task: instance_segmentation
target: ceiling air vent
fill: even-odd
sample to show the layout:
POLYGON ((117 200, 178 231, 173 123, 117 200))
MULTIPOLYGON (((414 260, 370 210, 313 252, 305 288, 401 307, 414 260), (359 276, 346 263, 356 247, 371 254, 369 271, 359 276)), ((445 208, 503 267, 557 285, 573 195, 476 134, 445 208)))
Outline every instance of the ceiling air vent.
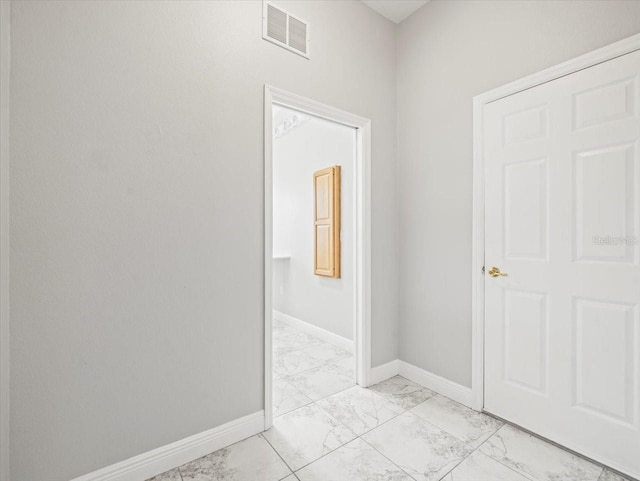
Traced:
POLYGON ((309 59, 309 27, 308 23, 292 15, 268 2, 263 2, 263 37, 264 39, 298 54, 309 59))

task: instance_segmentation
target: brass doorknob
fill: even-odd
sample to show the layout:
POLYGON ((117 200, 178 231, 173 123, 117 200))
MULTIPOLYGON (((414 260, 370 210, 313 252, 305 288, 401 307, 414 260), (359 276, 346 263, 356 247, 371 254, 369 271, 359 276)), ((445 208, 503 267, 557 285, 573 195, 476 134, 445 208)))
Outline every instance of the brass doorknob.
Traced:
POLYGON ((492 277, 508 276, 508 273, 504 272, 506 273, 501 272, 499 268, 494 266, 489 269, 488 274, 492 277))

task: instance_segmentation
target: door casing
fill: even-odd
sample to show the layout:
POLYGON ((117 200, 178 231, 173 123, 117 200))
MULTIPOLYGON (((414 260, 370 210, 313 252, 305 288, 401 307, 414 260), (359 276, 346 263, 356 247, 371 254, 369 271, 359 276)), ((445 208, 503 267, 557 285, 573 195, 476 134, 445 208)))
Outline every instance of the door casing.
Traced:
POLYGON ((371 261, 371 120, 265 84, 264 91, 264 270, 264 327, 265 369, 264 382, 265 430, 271 427, 273 420, 272 391, 272 264, 273 248, 272 244, 273 198, 273 149, 272 106, 275 104, 297 110, 356 129, 355 184, 355 225, 353 266, 355 275, 354 330, 356 370, 356 383, 366 388, 370 385, 371 357, 371 290, 370 283, 371 261))
MULTIPOLYGON (((485 232, 484 219, 485 179, 484 174, 485 168, 483 156, 484 108, 489 103, 607 61, 640 49, 640 33, 607 46, 487 92, 474 97, 473 102, 473 203, 472 254, 472 407, 479 411, 484 411, 484 371, 485 321, 484 317, 485 305, 484 275, 485 259, 485 232)), ((588 456, 590 453, 581 453, 588 456)))

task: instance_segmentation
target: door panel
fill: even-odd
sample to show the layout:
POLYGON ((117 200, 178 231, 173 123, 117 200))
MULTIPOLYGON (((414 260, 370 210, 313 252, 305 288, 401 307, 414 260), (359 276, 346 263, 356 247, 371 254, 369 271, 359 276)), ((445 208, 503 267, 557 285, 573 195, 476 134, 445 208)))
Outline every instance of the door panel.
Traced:
POLYGON ((640 52, 635 52, 491 103, 484 110, 485 202, 485 259, 487 270, 493 265, 508 273, 507 277, 485 277, 485 409, 493 413, 633 476, 640 476, 640 84, 640 52))
POLYGON ((341 255, 340 243, 341 193, 340 186, 341 180, 340 175, 341 171, 340 166, 334 166, 314 172, 314 236, 315 242, 314 265, 314 274, 326 277, 340 278, 341 255))
POLYGON ((637 156, 634 143, 625 143, 595 150, 576 153, 575 161, 576 189, 576 247, 578 260, 591 260, 629 262, 634 262, 634 249, 630 243, 616 243, 609 240, 623 237, 628 233, 634 233, 634 219, 637 215, 634 203, 637 187, 634 183, 634 160, 637 156), (593 242, 596 237, 602 237, 602 242, 593 242))
POLYGON ((635 335, 634 316, 634 306, 608 302, 597 302, 578 298, 575 303, 574 349, 576 370, 575 385, 575 404, 600 416, 607 417, 633 426, 635 420, 633 384, 634 359, 638 354, 633 342, 635 335))
POLYGON ((548 353, 547 338, 548 327, 547 306, 547 294, 539 293, 523 292, 505 289, 504 294, 503 322, 504 336, 503 342, 504 362, 504 377, 505 381, 542 395, 546 395, 547 387, 547 374, 546 370, 548 353))
POLYGON ((547 169, 547 158, 506 164, 504 170, 505 225, 504 234, 505 257, 514 258, 520 257, 546 259, 547 245, 547 202, 548 192, 547 169))
POLYGON ((634 116, 636 103, 635 98, 637 94, 636 79, 633 75, 628 78, 608 84, 598 86, 574 95, 574 128, 578 129, 595 126, 608 122, 634 116))
POLYGON ((316 273, 322 272, 328 275, 332 273, 331 237, 331 228, 327 225, 318 225, 316 228, 316 273))

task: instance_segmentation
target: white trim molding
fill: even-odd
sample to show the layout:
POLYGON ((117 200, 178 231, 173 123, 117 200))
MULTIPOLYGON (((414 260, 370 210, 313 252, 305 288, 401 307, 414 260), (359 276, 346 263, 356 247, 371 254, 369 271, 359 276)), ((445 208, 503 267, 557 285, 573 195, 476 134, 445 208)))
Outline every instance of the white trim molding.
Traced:
POLYGON ((459 384, 435 374, 403 361, 398 360, 399 375, 422 386, 468 407, 472 407, 472 392, 471 388, 463 386, 459 384))
POLYGON ((354 345, 353 341, 322 328, 274 309, 272 316, 273 320, 277 320, 283 323, 320 339, 328 343, 350 352, 354 354, 354 345))
POLYGON ((370 330, 371 296, 370 278, 371 262, 371 120, 268 85, 264 89, 264 260, 265 372, 264 376, 265 398, 265 430, 272 426, 272 269, 273 247, 272 242, 273 202, 272 198, 273 166, 273 142, 272 109, 274 104, 294 109, 304 113, 356 128, 356 152, 354 181, 355 203, 354 270, 355 274, 354 299, 354 351, 356 362, 356 382, 363 387, 369 386, 371 366, 371 334, 370 330))
POLYGON ((264 426, 264 411, 259 411, 209 430, 131 458, 76 478, 71 481, 141 481, 158 475, 261 432, 264 426))
POLYGON ((397 359, 371 369, 371 384, 376 384, 392 377, 399 375, 437 393, 447 397, 468 407, 472 407, 472 392, 471 388, 461 385, 406 362, 399 359, 397 359))
POLYGON ((480 411, 484 408, 484 277, 483 271, 485 247, 484 240, 484 187, 485 183, 483 150, 484 108, 489 103, 607 61, 640 49, 640 33, 568 61, 476 96, 473 100, 473 215, 472 238, 472 384, 473 408, 480 411))

